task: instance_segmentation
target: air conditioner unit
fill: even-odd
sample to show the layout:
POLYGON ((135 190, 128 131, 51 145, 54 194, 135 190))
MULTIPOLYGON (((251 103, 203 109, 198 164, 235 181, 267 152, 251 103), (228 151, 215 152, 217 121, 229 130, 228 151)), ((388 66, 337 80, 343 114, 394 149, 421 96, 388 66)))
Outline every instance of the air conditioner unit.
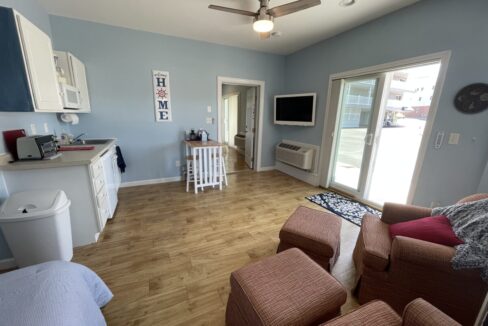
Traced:
POLYGON ((282 142, 276 146, 275 155, 276 153, 276 160, 296 167, 305 170, 311 170, 312 168, 314 157, 314 149, 308 147, 282 142))

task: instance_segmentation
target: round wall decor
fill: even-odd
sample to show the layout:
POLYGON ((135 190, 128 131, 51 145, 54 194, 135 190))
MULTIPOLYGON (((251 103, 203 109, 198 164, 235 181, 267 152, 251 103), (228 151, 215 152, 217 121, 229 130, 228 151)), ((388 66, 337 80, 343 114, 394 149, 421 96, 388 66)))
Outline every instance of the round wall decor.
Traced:
POLYGON ((480 83, 476 83, 467 86, 460 90, 457 94, 454 101, 455 107, 460 111, 464 113, 478 113, 483 111, 488 108, 488 84, 480 83))

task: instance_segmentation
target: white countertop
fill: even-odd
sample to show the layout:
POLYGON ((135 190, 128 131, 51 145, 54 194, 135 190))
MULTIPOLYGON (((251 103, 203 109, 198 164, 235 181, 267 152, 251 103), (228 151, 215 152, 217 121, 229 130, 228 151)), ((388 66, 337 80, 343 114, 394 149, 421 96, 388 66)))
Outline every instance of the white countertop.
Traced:
POLYGON ((106 144, 98 145, 85 145, 96 147, 92 150, 68 151, 58 152, 62 155, 54 159, 23 161, 18 161, 11 163, 0 165, 0 170, 29 170, 36 169, 53 168, 71 166, 88 165, 95 161, 108 149, 116 143, 116 139, 110 139, 106 144))

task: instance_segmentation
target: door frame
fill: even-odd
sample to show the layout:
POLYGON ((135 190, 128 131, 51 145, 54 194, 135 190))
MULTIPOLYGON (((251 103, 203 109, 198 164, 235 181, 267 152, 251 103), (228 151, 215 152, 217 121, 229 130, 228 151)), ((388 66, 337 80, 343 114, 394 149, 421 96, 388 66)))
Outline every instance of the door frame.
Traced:
POLYGON ((235 85, 240 86, 258 87, 259 100, 258 102, 257 113, 255 116, 256 121, 255 122, 256 127, 254 141, 254 167, 256 172, 262 171, 261 161, 262 143, 262 136, 263 118, 264 104, 265 82, 258 80, 252 80, 221 76, 217 76, 217 113, 218 117, 217 132, 217 138, 219 142, 222 142, 222 132, 221 128, 223 116, 222 90, 223 84, 235 85))
MULTIPOLYGON (((376 79, 377 81, 374 92, 374 102, 372 106, 370 122, 367 128, 367 132, 366 137, 371 136, 370 140, 371 144, 369 144, 365 141, 357 189, 352 188, 348 186, 333 182, 332 180, 334 168, 333 164, 338 154, 337 151, 337 142, 338 138, 334 136, 331 154, 331 172, 329 181, 329 185, 335 189, 349 193, 353 193, 360 197, 364 197, 372 159, 375 147, 375 143, 372 135, 376 135, 375 134, 379 124, 374 121, 378 121, 379 112, 384 102, 384 90, 386 75, 385 73, 375 73, 346 79, 350 81, 369 79, 376 79)), ((335 131, 339 127, 340 123, 341 117, 336 114, 335 131)), ((340 92, 341 95, 338 107, 342 107, 343 95, 344 96, 342 88, 340 92)), ((344 87, 344 83, 342 82, 340 87, 344 87)))
POLYGON ((331 180, 332 162, 333 157, 332 152, 335 145, 336 138, 334 134, 336 129, 337 115, 337 108, 333 108, 331 103, 332 87, 333 80, 337 80, 393 71, 400 69, 440 62, 441 66, 439 72, 424 131, 412 179, 411 185, 407 199, 407 204, 412 204, 417 187, 421 171, 432 133, 432 129, 444 85, 451 56, 451 50, 445 51, 419 56, 363 68, 332 74, 329 77, 326 108, 323 126, 322 143, 322 149, 320 157, 319 169, 320 179, 320 186, 328 188, 331 180), (332 141, 330 141, 328 136, 332 137, 332 141))
MULTIPOLYGON (((218 120, 219 124, 220 122, 218 131, 224 129, 224 122, 225 118, 224 105, 222 105, 222 111, 220 111, 222 114, 221 118, 218 120)), ((240 94, 237 92, 233 92, 222 96, 223 99, 230 99, 230 97, 235 96, 237 96, 237 101, 238 101, 237 105, 239 106, 240 97, 239 99, 240 94)), ((224 143, 224 140, 220 139, 219 142, 224 143)), ((223 135, 222 133, 221 135, 223 135)))

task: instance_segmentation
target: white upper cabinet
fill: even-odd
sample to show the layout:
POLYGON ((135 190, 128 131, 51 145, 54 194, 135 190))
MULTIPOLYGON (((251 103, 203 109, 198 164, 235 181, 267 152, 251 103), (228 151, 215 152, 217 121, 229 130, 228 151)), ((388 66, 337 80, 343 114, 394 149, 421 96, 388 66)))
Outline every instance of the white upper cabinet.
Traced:
POLYGON ((71 68, 72 79, 74 86, 78 88, 80 92, 81 106, 80 112, 90 112, 91 110, 90 101, 87 82, 85 66, 82 62, 70 53, 68 55, 71 68))
POLYGON ((55 54, 58 59, 58 65, 64 72, 64 76, 66 79, 67 84, 77 88, 79 90, 80 98, 81 103, 80 108, 76 113, 91 112, 91 108, 88 87, 87 82, 85 65, 79 59, 69 52, 55 51, 55 54))
POLYGON ((19 13, 15 12, 15 16, 22 49, 34 105, 34 111, 39 112, 62 112, 63 109, 57 77, 51 40, 46 34, 19 13))

